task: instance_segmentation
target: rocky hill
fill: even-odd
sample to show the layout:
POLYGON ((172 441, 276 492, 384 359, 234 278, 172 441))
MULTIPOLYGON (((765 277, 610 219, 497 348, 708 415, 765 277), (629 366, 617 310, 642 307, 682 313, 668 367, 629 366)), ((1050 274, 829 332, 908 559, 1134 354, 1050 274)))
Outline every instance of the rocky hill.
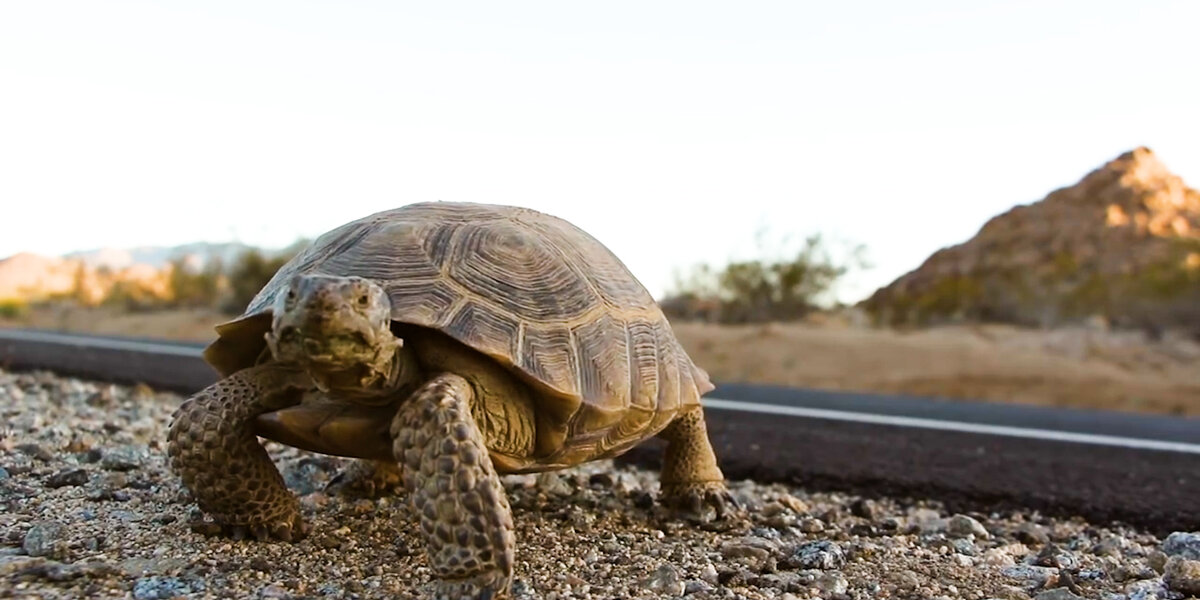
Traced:
POLYGON ((1091 172, 1074 185, 1054 191, 1040 201, 1016 207, 989 220, 971 240, 935 252, 921 266, 878 290, 862 304, 881 324, 920 324, 958 320, 981 320, 1043 326, 1086 320, 1101 320, 1115 326, 1154 330, 1181 329, 1200 335, 1200 192, 1186 186, 1149 148, 1140 147, 1123 154, 1091 172))
POLYGON ((294 245, 279 249, 262 249, 239 243, 214 243, 200 242, 170 247, 105 248, 74 252, 61 256, 46 256, 30 253, 20 253, 0 260, 0 301, 34 302, 57 297, 69 296, 85 303, 95 303, 110 295, 116 285, 121 287, 121 293, 148 298, 167 299, 173 261, 181 260, 186 269, 197 272, 212 266, 227 267, 236 263, 247 252, 254 251, 268 259, 291 256, 305 241, 300 239, 294 245))
POLYGON ((0 301, 36 301, 59 297, 68 296, 85 303, 95 303, 105 296, 118 284, 135 288, 146 294, 157 297, 166 297, 170 269, 143 264, 130 264, 120 268, 95 267, 78 258, 50 257, 27 253, 22 253, 0 260, 0 301))

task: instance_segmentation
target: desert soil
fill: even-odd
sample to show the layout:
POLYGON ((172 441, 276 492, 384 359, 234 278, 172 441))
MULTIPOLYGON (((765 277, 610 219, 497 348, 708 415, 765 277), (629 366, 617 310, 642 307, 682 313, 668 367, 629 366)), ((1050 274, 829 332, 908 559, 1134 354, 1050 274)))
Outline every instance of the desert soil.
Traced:
MULTIPOLYGON (((907 331, 852 326, 842 319, 814 322, 731 327, 696 323, 676 323, 675 330, 689 354, 719 382, 747 382, 854 391, 915 394, 963 400, 1010 402, 1194 416, 1200 414, 1200 342, 1178 338, 1148 339, 1137 333, 1078 328, 1041 331, 994 325, 953 326, 907 331)), ((208 310, 170 311, 129 314, 100 310, 37 308, 20 320, 0 321, 0 326, 30 326, 68 331, 176 339, 206 342, 214 338, 213 325, 228 317, 208 310)))
MULTIPOLYGON (((504 485, 513 507, 518 547, 512 598, 524 600, 691 598, 697 600, 884 599, 1177 599, 1200 592, 1200 533, 1176 532, 1162 538, 1134 528, 1072 519, 1049 519, 1031 512, 953 514, 934 501, 902 498, 869 499, 751 481, 729 482, 743 510, 726 521, 690 522, 665 513, 655 499, 660 485, 655 472, 601 462, 541 476, 508 476, 504 485)), ((402 492, 369 499, 325 489, 346 461, 271 444, 267 446, 313 529, 305 539, 290 543, 207 537, 188 526, 195 513, 194 501, 168 467, 164 451, 166 426, 181 397, 144 388, 108 385, 38 373, 0 373, 0 598, 42 599, 309 598, 426 598, 432 575, 402 492)))

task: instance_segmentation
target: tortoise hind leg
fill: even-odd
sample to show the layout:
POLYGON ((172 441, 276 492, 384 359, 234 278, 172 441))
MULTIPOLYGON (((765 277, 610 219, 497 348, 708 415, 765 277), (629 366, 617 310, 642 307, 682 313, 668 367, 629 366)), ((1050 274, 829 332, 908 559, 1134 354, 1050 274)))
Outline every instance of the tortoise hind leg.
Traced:
POLYGON ((671 508, 685 513, 700 514, 706 506, 712 507, 718 519, 723 519, 737 504, 726 487, 725 480, 708 437, 702 406, 697 407, 677 416, 658 436, 667 442, 661 474, 662 503, 671 508))
POLYGON ((393 421, 391 432, 395 456, 401 467, 405 488, 414 511, 419 515, 421 532, 425 540, 428 561, 436 577, 436 598, 471 598, 488 599, 507 595, 512 580, 515 548, 514 526, 508 501, 500 479, 491 462, 483 436, 471 413, 472 387, 463 377, 443 373, 426 383, 405 402, 393 421))
POLYGON ((168 454, 171 466, 194 497, 199 508, 214 518, 214 524, 194 523, 197 529, 210 534, 223 532, 239 539, 249 534, 259 539, 275 538, 290 541, 306 534, 307 526, 302 520, 297 499, 286 487, 282 477, 253 431, 252 420, 260 414, 299 401, 296 392, 310 384, 304 374, 271 365, 261 365, 239 371, 205 388, 183 402, 173 415, 168 434, 168 454))
POLYGON ((395 493, 402 485, 400 466, 395 461, 367 459, 355 459, 333 476, 325 487, 326 491, 342 494, 363 496, 373 498, 395 493))

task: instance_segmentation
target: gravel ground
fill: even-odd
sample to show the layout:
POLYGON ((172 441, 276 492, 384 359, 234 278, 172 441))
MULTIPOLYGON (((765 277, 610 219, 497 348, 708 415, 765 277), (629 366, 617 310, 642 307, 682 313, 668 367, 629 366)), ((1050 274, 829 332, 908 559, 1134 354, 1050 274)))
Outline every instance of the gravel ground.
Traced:
MULTIPOLYGON (((1178 532, 1163 540, 1134 529, 1044 518, 1036 514, 947 514, 937 503, 889 499, 879 500, 736 480, 730 485, 748 512, 729 524, 691 524, 668 518, 652 500, 658 486, 656 473, 598 463, 550 475, 506 477, 518 532, 515 598, 899 598, 1176 599, 1200 594, 1200 533, 1178 532)), ((431 577, 407 507, 399 496, 371 499, 325 493, 324 486, 345 461, 268 443, 313 530, 305 540, 291 544, 207 538, 186 525, 195 506, 167 467, 164 451, 165 429, 180 397, 139 387, 115 386, 40 374, 0 372, 0 598, 420 598, 431 577)))

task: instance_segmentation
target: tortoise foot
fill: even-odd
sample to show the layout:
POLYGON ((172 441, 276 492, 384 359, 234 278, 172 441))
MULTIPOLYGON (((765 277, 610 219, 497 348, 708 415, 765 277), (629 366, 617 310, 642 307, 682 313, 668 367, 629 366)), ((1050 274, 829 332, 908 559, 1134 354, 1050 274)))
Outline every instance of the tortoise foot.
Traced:
POLYGON ((433 597, 437 600, 493 600, 507 597, 508 591, 508 575, 501 570, 497 569, 463 580, 443 580, 435 582, 433 597))
POLYGON ((732 517, 741 507, 722 481, 711 481, 671 484, 663 484, 661 492, 661 503, 682 518, 705 520, 707 510, 711 509, 716 520, 725 520, 732 517))
POLYGON ((373 498, 398 494, 404 485, 398 465, 394 462, 357 459, 333 476, 325 487, 326 493, 373 498))
POLYGON ((243 524, 225 523, 218 520, 206 520, 201 516, 193 519, 189 524, 192 531, 211 537, 227 537, 235 540, 254 539, 260 541, 269 541, 274 540, 286 542, 293 542, 304 538, 311 531, 311 526, 297 513, 291 517, 274 521, 243 524))

